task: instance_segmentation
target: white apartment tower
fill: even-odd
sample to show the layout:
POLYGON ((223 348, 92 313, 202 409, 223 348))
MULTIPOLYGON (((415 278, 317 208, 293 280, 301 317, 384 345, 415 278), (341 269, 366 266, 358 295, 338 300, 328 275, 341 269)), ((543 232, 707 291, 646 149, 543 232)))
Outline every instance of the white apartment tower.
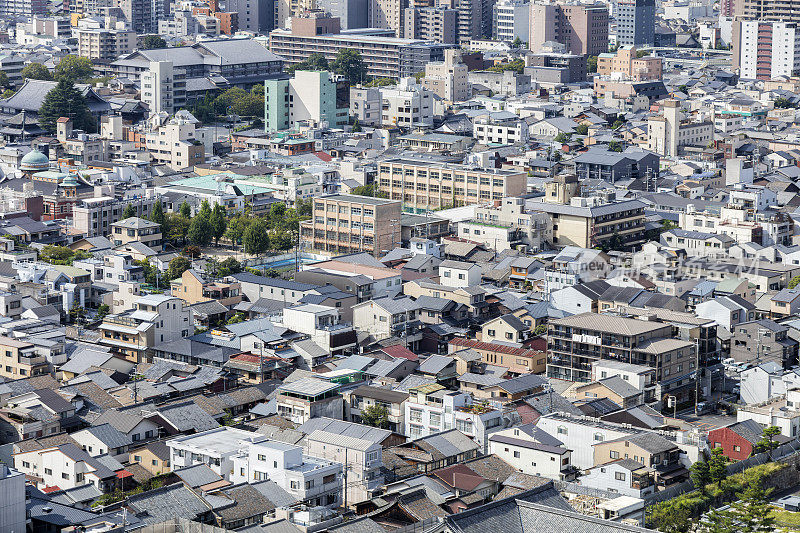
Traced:
POLYGON ((493 17, 492 36, 494 40, 512 42, 517 38, 526 43, 529 41, 529 24, 530 4, 522 0, 500 0, 494 5, 493 12, 493 17))
POLYGON ((742 78, 767 80, 793 76, 800 72, 800 35, 796 23, 786 22, 771 22, 756 20, 736 21, 733 28, 734 57, 734 68, 739 67, 739 73, 742 78))

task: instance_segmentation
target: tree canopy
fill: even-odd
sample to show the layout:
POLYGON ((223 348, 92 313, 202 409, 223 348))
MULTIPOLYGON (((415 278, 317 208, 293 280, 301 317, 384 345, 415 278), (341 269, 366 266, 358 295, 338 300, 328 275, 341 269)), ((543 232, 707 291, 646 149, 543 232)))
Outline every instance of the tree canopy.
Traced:
POLYGON ((359 53, 352 49, 348 48, 342 48, 338 53, 335 60, 331 63, 331 68, 334 72, 343 76, 351 85, 363 82, 367 76, 367 69, 362 57, 359 53))
POLYGON ((24 79, 32 79, 49 81, 53 79, 52 73, 43 64, 32 62, 27 65, 22 69, 21 74, 24 79))
POLYGON ((73 119, 73 127, 89 132, 94 132, 96 128, 95 121, 88 108, 86 101, 81 92, 76 89, 72 81, 62 78, 53 89, 48 92, 38 113, 39 122, 42 128, 51 133, 56 133, 56 121, 61 117, 67 117, 73 119))
POLYGON ((167 43, 161 36, 152 34, 154 35, 147 35, 143 38, 142 45, 142 49, 147 50, 152 49, 165 48, 167 47, 167 43))
POLYGON ((55 77, 60 80, 65 79, 74 82, 85 80, 93 76, 93 66, 91 61, 87 58, 74 55, 65 55, 55 67, 55 77))
POLYGON ((262 220, 256 219, 245 229, 242 239, 245 252, 252 255, 258 255, 264 253, 269 250, 270 242, 266 226, 262 220))
POLYGON ((330 66, 328 61, 322 53, 312 53, 306 60, 286 68, 286 72, 291 74, 298 70, 315 71, 330 70, 330 66))

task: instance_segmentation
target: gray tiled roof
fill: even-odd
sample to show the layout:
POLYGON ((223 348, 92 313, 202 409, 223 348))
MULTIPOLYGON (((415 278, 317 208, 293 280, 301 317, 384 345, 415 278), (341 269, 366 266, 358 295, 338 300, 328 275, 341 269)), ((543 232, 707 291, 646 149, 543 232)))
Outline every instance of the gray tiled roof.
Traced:
POLYGON ((162 523, 169 519, 180 518, 192 520, 206 513, 211 508, 208 504, 183 484, 174 484, 132 496, 128 500, 128 504, 137 511, 136 516, 149 525, 162 523))
POLYGON ((83 430, 91 434, 106 445, 111 449, 120 448, 130 445, 132 442, 131 438, 118 430, 108 423, 89 427, 83 430))

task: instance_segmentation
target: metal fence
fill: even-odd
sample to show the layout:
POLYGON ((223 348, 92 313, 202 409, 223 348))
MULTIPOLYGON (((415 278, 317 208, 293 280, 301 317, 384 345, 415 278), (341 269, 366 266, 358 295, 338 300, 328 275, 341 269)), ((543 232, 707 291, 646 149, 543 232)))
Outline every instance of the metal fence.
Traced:
POLYGON ((427 530, 434 526, 438 526, 442 521, 437 517, 430 517, 422 521, 407 525, 402 527, 398 529, 393 530, 393 533, 419 533, 427 530))

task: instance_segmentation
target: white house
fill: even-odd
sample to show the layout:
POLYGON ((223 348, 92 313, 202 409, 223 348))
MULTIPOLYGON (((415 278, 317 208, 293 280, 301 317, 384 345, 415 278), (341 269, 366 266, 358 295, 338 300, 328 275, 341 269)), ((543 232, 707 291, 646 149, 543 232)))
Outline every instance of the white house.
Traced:
POLYGON ((446 286, 459 288, 463 288, 480 285, 482 269, 478 264, 460 261, 446 260, 439 264, 440 283, 446 286))
POLYGON ((571 451, 563 446, 558 440, 541 431, 537 431, 531 423, 522 426, 511 428, 496 432, 489 437, 489 453, 495 455, 519 471, 526 474, 564 481, 569 481, 575 478, 576 470, 571 464, 571 451), (538 436, 547 442, 538 442, 538 436))
POLYGON ((107 423, 105 424, 91 426, 82 430, 75 432, 70 435, 90 456, 95 457, 106 454, 110 455, 116 459, 122 461, 127 461, 128 457, 128 451, 132 443, 132 439, 107 423))
POLYGON ((779 427, 782 435, 791 438, 797 438, 799 434, 800 422, 800 388, 791 388, 786 394, 764 402, 740 407, 737 411, 737 421, 752 420, 766 427, 773 426, 779 427))
POLYGON ((754 305, 735 295, 729 296, 724 296, 698 303, 695 309, 695 313, 697 317, 712 320, 729 331, 732 331, 732 326, 755 319, 754 305))
POLYGON ((655 484, 653 480, 653 470, 632 459, 621 459, 590 468, 580 479, 580 484, 584 486, 637 498, 643 498, 655 491, 655 484))

